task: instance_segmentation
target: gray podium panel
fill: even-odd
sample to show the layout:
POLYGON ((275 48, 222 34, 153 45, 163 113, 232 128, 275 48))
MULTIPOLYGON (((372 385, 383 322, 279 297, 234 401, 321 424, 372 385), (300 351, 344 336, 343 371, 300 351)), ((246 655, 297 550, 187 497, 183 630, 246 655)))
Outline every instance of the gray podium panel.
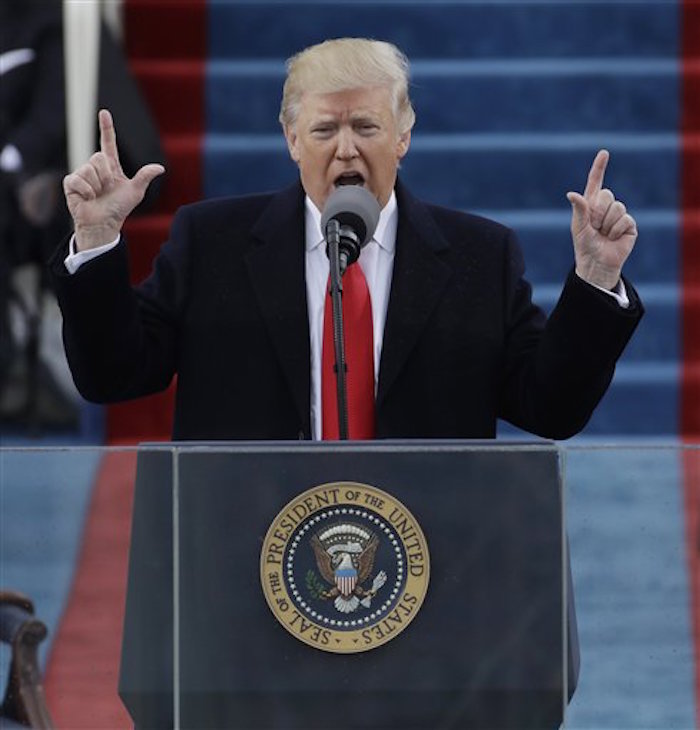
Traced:
POLYGON ((564 647, 561 494, 558 452, 554 446, 477 445, 467 442, 356 442, 340 444, 245 444, 184 447, 171 452, 144 451, 139 460, 120 688, 120 693, 140 730, 147 727, 218 728, 555 728, 561 723, 567 683, 571 693, 578 673, 575 626, 569 626, 569 645, 564 647), (365 653, 331 654, 300 641, 278 622, 266 602, 260 579, 260 553, 266 533, 280 511, 301 492, 329 482, 359 482, 385 491, 405 505, 421 526, 430 552, 430 579, 424 603, 409 626, 394 639, 365 653), (565 653, 572 656, 567 677, 562 670, 565 653))

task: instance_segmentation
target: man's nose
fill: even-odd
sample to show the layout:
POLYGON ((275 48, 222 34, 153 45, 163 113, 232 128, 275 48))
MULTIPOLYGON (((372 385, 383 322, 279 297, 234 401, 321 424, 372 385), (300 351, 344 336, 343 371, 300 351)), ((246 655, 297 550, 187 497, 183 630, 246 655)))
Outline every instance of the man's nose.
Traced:
POLYGON ((345 160, 352 159, 358 156, 358 151, 355 143, 355 139, 352 130, 345 129, 341 129, 338 135, 338 140, 336 152, 336 156, 338 159, 345 160))

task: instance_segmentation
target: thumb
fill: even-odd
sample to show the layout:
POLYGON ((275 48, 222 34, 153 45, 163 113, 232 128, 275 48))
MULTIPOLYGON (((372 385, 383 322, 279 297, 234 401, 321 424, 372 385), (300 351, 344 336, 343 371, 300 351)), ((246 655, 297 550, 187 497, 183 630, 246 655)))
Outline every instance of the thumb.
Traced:
POLYGON ((165 168, 159 164, 152 163, 145 165, 138 170, 132 179, 132 184, 138 191, 142 196, 150 184, 154 179, 165 172, 165 168))
POLYGON ((573 233, 577 233, 584 229, 589 222, 589 209, 588 202, 581 194, 574 192, 568 192, 566 196, 572 207, 572 215, 571 228, 573 233))

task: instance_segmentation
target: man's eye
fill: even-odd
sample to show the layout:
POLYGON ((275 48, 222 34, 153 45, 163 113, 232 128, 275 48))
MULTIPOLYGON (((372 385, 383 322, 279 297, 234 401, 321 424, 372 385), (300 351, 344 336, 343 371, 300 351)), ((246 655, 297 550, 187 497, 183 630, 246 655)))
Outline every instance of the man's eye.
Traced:
POLYGON ((319 126, 312 128, 312 134, 323 137, 326 136, 330 136, 333 132, 333 126, 319 126))
POLYGON ((376 124, 368 122, 364 123, 361 123, 356 126, 356 129, 362 134, 370 134, 375 132, 378 128, 376 124))

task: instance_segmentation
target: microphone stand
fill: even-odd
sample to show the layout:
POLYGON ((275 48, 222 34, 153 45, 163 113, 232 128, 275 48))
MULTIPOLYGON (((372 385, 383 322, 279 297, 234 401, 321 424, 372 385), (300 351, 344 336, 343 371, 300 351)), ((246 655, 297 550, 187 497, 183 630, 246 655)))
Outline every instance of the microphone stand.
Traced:
POLYGON ((332 310, 337 398, 339 436, 341 440, 348 440, 348 422, 346 376, 347 368, 345 356, 342 305, 342 276, 348 263, 346 257, 341 258, 339 249, 340 241, 340 223, 334 219, 328 222, 327 238, 330 269, 330 285, 332 305, 332 310))

